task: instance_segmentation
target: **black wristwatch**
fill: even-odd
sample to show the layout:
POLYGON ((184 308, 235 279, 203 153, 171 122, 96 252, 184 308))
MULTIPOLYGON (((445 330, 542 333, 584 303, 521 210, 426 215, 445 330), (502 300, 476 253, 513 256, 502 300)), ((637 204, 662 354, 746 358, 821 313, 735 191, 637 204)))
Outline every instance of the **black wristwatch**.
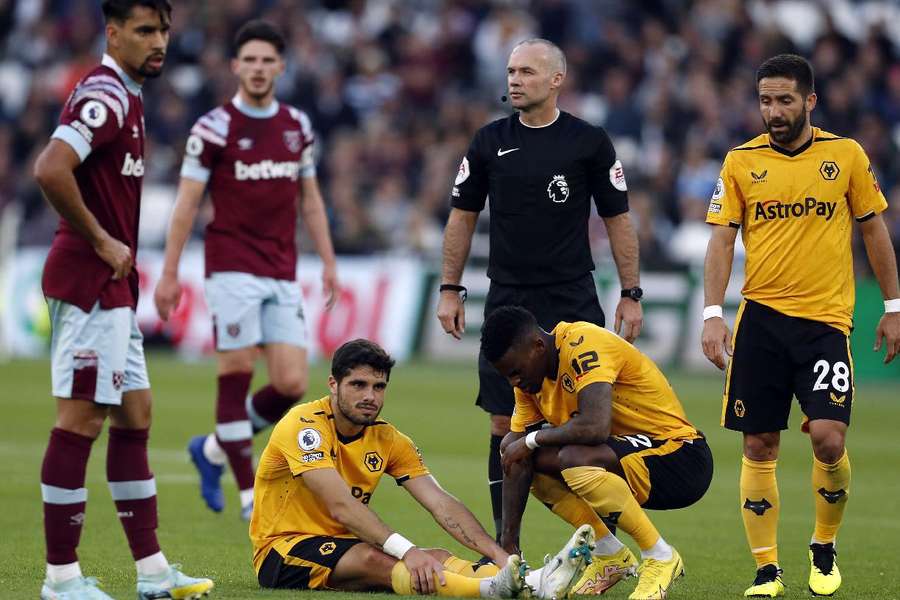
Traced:
POLYGON ((636 286, 631 288, 621 290, 621 298, 629 298, 633 300, 638 302, 642 299, 643 295, 643 291, 641 287, 636 286))
POLYGON ((464 286, 460 285, 452 284, 442 284, 438 287, 440 292, 449 291, 453 291, 459 293, 460 301, 464 303, 467 298, 467 290, 464 286))

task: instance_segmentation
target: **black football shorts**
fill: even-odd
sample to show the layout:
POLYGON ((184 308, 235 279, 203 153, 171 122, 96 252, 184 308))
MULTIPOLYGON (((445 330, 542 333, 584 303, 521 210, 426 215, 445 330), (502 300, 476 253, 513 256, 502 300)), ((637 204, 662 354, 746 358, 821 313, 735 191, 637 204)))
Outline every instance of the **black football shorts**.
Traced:
POLYGON ((748 433, 762 433, 779 431, 787 428, 792 399, 795 395, 808 420, 825 419, 840 421, 849 425, 854 391, 853 366, 848 335, 825 323, 786 315, 757 302, 745 300, 742 304, 735 322, 733 355, 729 364, 723 398, 722 424, 727 428, 748 433))

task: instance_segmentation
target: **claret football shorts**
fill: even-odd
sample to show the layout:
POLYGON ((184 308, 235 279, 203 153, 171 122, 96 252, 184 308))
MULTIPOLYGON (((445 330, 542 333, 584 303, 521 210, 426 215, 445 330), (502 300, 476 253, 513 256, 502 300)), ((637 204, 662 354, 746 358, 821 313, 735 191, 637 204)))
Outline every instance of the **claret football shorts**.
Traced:
POLYGON ((76 306, 56 299, 48 298, 51 327, 51 372, 52 392, 55 397, 87 400, 106 405, 121 405, 123 392, 150 388, 143 347, 143 336, 138 327, 134 312, 129 306, 103 310, 97 302, 88 314, 76 306))
POLYGON ((283 343, 305 348, 309 343, 302 294, 298 282, 257 276, 241 272, 221 272, 212 274, 205 282, 206 300, 212 315, 216 349, 220 351, 234 350, 269 343, 283 343))
POLYGON ((848 336, 841 331, 824 323, 786 315, 757 302, 746 300, 740 306, 735 322, 733 352, 727 373, 723 401, 722 423, 726 428, 749 433, 764 433, 787 429, 792 399, 795 395, 808 420, 825 419, 840 421, 849 425, 854 393, 853 365, 848 336))

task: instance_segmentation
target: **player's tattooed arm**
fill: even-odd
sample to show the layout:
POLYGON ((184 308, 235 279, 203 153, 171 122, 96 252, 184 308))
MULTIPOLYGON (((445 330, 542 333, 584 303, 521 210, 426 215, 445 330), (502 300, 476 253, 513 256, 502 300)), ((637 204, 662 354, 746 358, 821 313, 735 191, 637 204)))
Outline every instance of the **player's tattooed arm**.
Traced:
POLYGON ((576 444, 581 445, 595 445, 605 442, 610 435, 612 406, 612 384, 604 382, 596 382, 588 385, 578 392, 578 411, 565 423, 557 427, 542 429, 537 432, 535 439, 538 446, 560 446, 576 444))
POLYGON ((403 484, 404 488, 427 510, 444 530, 460 543, 474 551, 490 558, 498 565, 505 564, 508 556, 485 530, 467 507, 455 497, 443 489, 432 476, 428 475, 406 480, 403 484))

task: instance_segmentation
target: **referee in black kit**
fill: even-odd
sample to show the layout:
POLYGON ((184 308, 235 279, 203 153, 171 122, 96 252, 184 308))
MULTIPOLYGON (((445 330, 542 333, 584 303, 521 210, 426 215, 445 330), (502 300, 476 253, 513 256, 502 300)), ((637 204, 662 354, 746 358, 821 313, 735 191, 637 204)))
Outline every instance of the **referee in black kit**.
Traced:
MULTIPOLYGON (((465 327, 464 290, 460 283, 478 216, 490 197, 490 253, 488 275, 491 281, 485 307, 485 317, 501 305, 521 305, 532 312, 543 329, 549 331, 560 321, 588 321, 604 327, 605 317, 596 294, 588 232, 591 197, 605 222, 623 293, 615 314, 615 330, 630 342, 638 336, 643 322, 640 302, 638 241, 629 216, 624 172, 606 132, 556 108, 566 71, 565 56, 558 46, 544 39, 529 39, 518 44, 510 55, 507 69, 508 97, 516 112, 478 130, 459 168, 451 196, 452 209, 444 233, 443 262, 438 317, 445 331, 459 339, 465 327)), ((493 515, 498 535, 502 517, 502 471, 499 453, 500 441, 509 431, 515 396, 507 381, 480 355, 478 405, 491 414, 491 436, 488 469, 493 515)))

